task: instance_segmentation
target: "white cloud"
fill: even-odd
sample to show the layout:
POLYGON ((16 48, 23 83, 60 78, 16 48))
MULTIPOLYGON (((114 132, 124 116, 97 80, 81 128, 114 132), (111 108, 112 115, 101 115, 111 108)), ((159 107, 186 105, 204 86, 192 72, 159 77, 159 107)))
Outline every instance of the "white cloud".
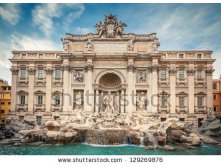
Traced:
POLYGON ((7 43, 3 41, 0 42, 0 69, 1 73, 0 74, 0 78, 2 78, 10 82, 11 80, 11 74, 9 70, 11 66, 9 59, 13 58, 12 57, 11 51, 14 50, 55 50, 62 49, 61 46, 48 39, 32 38, 28 36, 19 34, 20 33, 15 33, 10 36, 10 40, 7 43))
POLYGON ((20 10, 20 5, 18 4, 5 4, 1 6, 0 7, 0 18, 3 19, 3 20, 11 25, 16 25, 18 22, 20 18, 21 8, 20 10))
POLYGON ((49 36, 53 34, 53 30, 55 30, 55 24, 54 22, 56 18, 59 18, 61 21, 61 23, 63 18, 63 20, 64 25, 59 27, 61 27, 65 26, 64 28, 69 25, 72 21, 80 17, 84 10, 84 6, 81 4, 42 4, 40 5, 39 5, 32 11, 33 21, 45 35, 49 36))
POLYGON ((31 38, 31 37, 19 34, 12 34, 11 37, 11 49, 14 50, 56 50, 61 47, 59 47, 59 46, 50 40, 46 39, 31 38))
POLYGON ((81 27, 77 27, 76 30, 76 32, 74 33, 79 34, 86 34, 91 33, 95 30, 93 28, 81 27))

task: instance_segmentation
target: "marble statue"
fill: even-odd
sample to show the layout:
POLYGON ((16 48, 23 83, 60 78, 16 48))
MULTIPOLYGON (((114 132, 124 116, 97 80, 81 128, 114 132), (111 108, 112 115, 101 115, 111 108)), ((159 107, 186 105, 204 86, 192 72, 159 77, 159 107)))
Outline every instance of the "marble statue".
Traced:
POLYGON ((146 71, 138 71, 137 76, 137 80, 138 84, 140 82, 145 82, 146 80, 146 71))
POLYGON ((78 109, 78 110, 83 108, 83 106, 82 93, 80 92, 79 91, 76 95, 76 109, 78 109))
POLYGON ((84 71, 75 70, 74 73, 74 81, 81 82, 83 82, 84 77, 83 72, 84 71))
POLYGON ((146 109, 146 101, 147 99, 145 93, 144 95, 144 91, 143 93, 142 91, 140 95, 138 95, 137 100, 137 105, 138 111, 145 111, 146 109))
POLYGON ((130 52, 134 51, 134 39, 130 39, 128 45, 128 51, 130 52))
POLYGON ((85 48, 86 52, 92 52, 94 48, 92 41, 93 40, 89 38, 86 42, 85 44, 85 48))

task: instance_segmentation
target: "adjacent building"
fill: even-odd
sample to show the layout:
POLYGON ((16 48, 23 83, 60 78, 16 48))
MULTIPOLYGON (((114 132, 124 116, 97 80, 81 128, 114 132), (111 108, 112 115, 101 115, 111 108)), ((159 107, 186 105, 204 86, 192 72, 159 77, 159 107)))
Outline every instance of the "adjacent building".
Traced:
POLYGON ((78 111, 86 115, 97 114, 111 110, 120 114, 128 114, 137 119, 139 114, 140 123, 143 124, 149 123, 146 118, 154 113, 157 117, 157 121, 164 121, 169 118, 174 117, 184 121, 193 123, 196 129, 200 125, 201 121, 213 107, 212 83, 213 64, 212 51, 208 50, 157 50, 160 44, 155 33, 147 34, 142 34, 124 33, 124 29, 127 25, 117 20, 116 15, 109 15, 105 17, 104 23, 100 22, 96 24, 97 33, 81 34, 67 34, 62 39, 64 51, 38 51, 22 50, 12 51, 13 56, 11 60, 12 66, 12 95, 11 116, 22 120, 25 119, 40 122, 50 119, 67 118, 74 119, 78 111))
POLYGON ((214 79, 213 82, 213 111, 217 114, 215 115, 221 116, 221 77, 220 75, 220 79, 214 79))
POLYGON ((11 100, 11 86, 8 85, 8 82, 2 79, 0 79, 0 126, 4 126, 4 124, 7 117, 8 119, 8 113, 10 112, 11 100))

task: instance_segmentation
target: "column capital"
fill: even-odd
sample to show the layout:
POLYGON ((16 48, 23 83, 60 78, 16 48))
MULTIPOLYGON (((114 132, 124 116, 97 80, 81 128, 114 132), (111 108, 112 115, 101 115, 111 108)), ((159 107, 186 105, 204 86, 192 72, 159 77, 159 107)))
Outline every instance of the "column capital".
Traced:
POLYGON ((206 76, 212 76, 212 75, 215 70, 213 69, 207 69, 205 70, 206 76))
POLYGON ((135 72, 136 70, 136 66, 135 66, 131 64, 132 65, 128 65, 127 68, 127 70, 131 72, 135 72))
POLYGON ((45 71, 47 75, 51 75, 53 73, 53 69, 51 67, 47 67, 45 70, 45 71))
POLYGON ((177 70, 175 69, 169 69, 169 75, 171 76, 175 76, 177 72, 177 70))
POLYGON ((148 69, 150 72, 154 72, 158 71, 159 66, 157 65, 152 65, 148 67, 148 69))
POLYGON ((196 70, 192 68, 188 68, 190 69, 187 69, 187 75, 190 76, 194 76, 194 75, 196 71, 196 70))
POLYGON ((12 73, 12 75, 18 75, 18 71, 19 71, 17 67, 14 67, 10 68, 10 69, 12 73))
POLYGON ((90 64, 86 65, 84 68, 85 72, 92 71, 93 71, 94 66, 90 64))
POLYGON ((36 71, 37 70, 33 67, 29 67, 27 70, 29 74, 30 75, 34 75, 36 71))
POLYGON ((70 71, 71 68, 70 65, 62 65, 62 67, 61 67, 63 71, 70 71))

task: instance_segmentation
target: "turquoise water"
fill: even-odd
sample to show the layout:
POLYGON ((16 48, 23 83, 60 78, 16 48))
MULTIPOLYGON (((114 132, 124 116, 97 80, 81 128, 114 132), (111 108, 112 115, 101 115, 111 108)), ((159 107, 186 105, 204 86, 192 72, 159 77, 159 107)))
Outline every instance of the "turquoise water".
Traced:
POLYGON ((177 151, 152 150, 146 150, 142 147, 130 145, 120 146, 111 146, 107 147, 101 146, 95 146, 84 144, 78 144, 74 145, 70 145, 48 146, 0 146, 0 155, 221 155, 221 148, 220 146, 210 145, 205 145, 196 149, 177 151))

